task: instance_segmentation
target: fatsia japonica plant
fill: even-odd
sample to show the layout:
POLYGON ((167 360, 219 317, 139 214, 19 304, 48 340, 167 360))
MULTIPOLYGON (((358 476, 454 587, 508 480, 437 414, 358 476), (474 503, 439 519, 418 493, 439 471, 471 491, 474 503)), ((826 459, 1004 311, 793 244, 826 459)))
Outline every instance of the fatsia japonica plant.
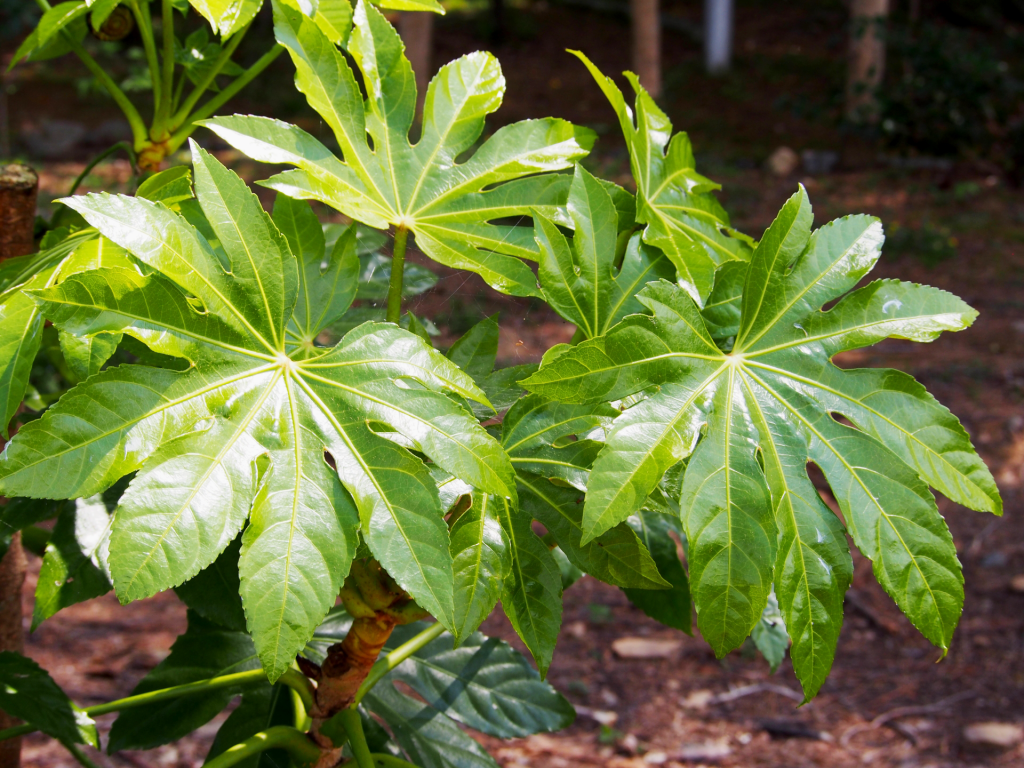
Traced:
MULTIPOLYGON (((39 417, 27 417, 0 457, 5 531, 56 516, 37 590, 36 622, 111 588, 124 604, 172 588, 188 608, 188 629, 129 698, 79 710, 38 665, 14 654, 0 654, 0 707, 28 721, 2 738, 41 728, 88 763, 79 743, 98 745, 93 716, 117 711, 107 750, 150 748, 183 737, 241 698, 217 734, 206 765, 495 766, 461 725, 502 738, 553 730, 572 722, 572 706, 544 681, 559 634, 563 590, 584 573, 622 589, 637 607, 667 626, 690 632, 694 607, 700 632, 720 658, 751 638, 775 667, 788 649, 807 701, 814 697, 831 669, 853 568, 846 533, 873 564, 879 582, 923 634, 945 653, 963 605, 963 579, 953 542, 930 488, 971 509, 1002 513, 997 488, 957 419, 907 374, 890 370, 844 370, 834 355, 893 337, 923 342, 970 325, 976 312, 944 291, 889 279, 860 284, 880 257, 884 236, 877 218, 853 215, 813 230, 810 202, 801 187, 758 242, 732 228, 709 180, 696 172, 691 145, 637 82, 635 106, 581 54, 622 122, 637 194, 595 177, 580 164, 594 141, 589 131, 555 119, 515 122, 480 140, 505 88, 499 65, 488 53, 473 53, 444 66, 430 84, 417 131, 415 80, 398 35, 380 12, 361 0, 342 49, 307 15, 275 3, 276 38, 295 63, 297 85, 334 133, 341 156, 293 125, 240 114, 204 124, 257 161, 294 166, 262 183, 278 193, 269 215, 242 180, 193 143, 193 170, 165 171, 132 197, 95 194, 65 199, 84 224, 34 258, 49 266, 35 282, 20 283, 21 311, 57 329, 38 357, 76 374, 71 389, 33 396, 39 417), (497 291, 540 299, 577 328, 571 343, 554 345, 537 364, 496 369, 499 322, 485 317, 442 354, 417 317, 401 314, 403 296, 431 286, 430 272, 404 263, 410 237, 427 258, 478 274, 497 291), (477 630, 499 604, 537 664, 477 630), (354 223, 323 226, 306 199, 329 205, 354 223), (842 514, 827 507, 807 471, 819 467, 842 514), (385 231, 393 237, 391 261, 377 252, 385 231), (354 305, 386 294, 386 311, 354 305)), ((8 343, 9 372, 32 366, 8 343)))

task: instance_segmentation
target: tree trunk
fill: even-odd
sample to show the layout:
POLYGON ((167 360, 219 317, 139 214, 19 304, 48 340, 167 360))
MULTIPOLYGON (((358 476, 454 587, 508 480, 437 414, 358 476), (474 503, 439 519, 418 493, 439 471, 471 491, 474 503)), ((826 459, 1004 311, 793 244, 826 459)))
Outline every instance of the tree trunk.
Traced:
MULTIPOLYGON (((19 531, 13 536, 7 551, 0 561, 0 651, 14 651, 22 654, 24 649, 22 620, 21 591, 26 575, 26 560, 21 542, 21 535, 19 531)), ((0 768, 17 768, 20 764, 21 737, 0 741, 0 768)), ((0 711, 0 729, 4 729, 17 725, 19 721, 0 711)))
POLYGON ((734 7, 733 0, 705 0, 705 60, 707 72, 714 74, 723 73, 729 69, 731 62, 733 35, 733 27, 734 7))
POLYGON ((18 164, 0 165, 0 260, 31 253, 34 249, 33 233, 36 210, 36 198, 39 178, 29 166, 18 164))
MULTIPOLYGON (((0 165, 0 260, 28 254, 34 250, 33 235, 38 184, 38 177, 32 169, 23 164, 0 165)), ((24 652, 22 618, 21 593, 26 573, 26 561, 19 532, 13 536, 7 551, 0 560, 0 651, 24 652)), ((21 738, 0 741, 0 768, 17 768, 20 764, 21 738)), ((17 720, 0 711, 0 730, 17 724, 17 720)))
POLYGON ((879 115, 877 92, 884 75, 885 59, 884 29, 890 6, 889 0, 852 0, 849 55, 845 108, 846 119, 854 123, 871 124, 877 122, 879 115))
POLYGON ((633 43, 633 67, 641 83, 654 99, 660 97, 662 92, 661 49, 661 26, 658 0, 631 0, 633 43))
POLYGON ((406 47, 406 53, 415 74, 417 89, 417 114, 421 116, 427 88, 432 74, 431 66, 432 38, 434 14, 429 12, 401 12, 399 19, 398 29, 406 47))

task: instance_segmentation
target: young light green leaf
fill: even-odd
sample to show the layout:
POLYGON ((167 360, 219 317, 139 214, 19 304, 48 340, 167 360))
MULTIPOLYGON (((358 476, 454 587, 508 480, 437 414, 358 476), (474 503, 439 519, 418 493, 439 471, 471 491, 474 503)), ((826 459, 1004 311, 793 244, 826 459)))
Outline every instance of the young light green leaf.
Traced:
POLYGON ((539 275, 545 298, 560 315, 576 325, 587 339, 602 335, 624 316, 642 309, 633 296, 645 283, 656 279, 674 277, 675 269, 662 252, 642 244, 639 234, 631 237, 621 265, 616 262, 620 231, 616 207, 604 184, 577 165, 566 207, 575 230, 571 246, 554 221, 542 216, 536 218, 536 239, 540 250, 539 275))
POLYGON ((567 178, 543 173, 565 169, 588 151, 593 142, 592 132, 555 119, 521 122, 501 128, 462 163, 455 160, 480 138, 486 116, 499 107, 505 83, 496 59, 488 53, 473 53, 444 66, 433 80, 426 95, 422 136, 414 146, 408 139, 416 108, 415 80, 397 33, 376 9, 362 0, 356 5, 353 30, 347 49, 359 68, 369 99, 365 100, 348 63, 314 21, 284 5, 275 6, 275 30, 278 42, 288 50, 297 69, 296 84, 334 132, 345 161, 339 161, 320 143, 298 128, 267 119, 237 116, 203 122, 224 139, 256 160, 297 166, 265 183, 291 196, 320 200, 354 219, 376 228, 405 227, 414 234, 417 247, 431 258, 449 266, 478 272, 495 289, 518 296, 539 295, 534 274, 521 260, 538 258, 529 228, 488 223, 492 220, 545 213, 551 217, 565 201, 567 178))
POLYGON ((62 30, 72 35, 79 42, 86 31, 84 17, 89 11, 89 5, 83 0, 75 0, 56 4, 45 11, 37 26, 23 42, 13 56, 9 65, 9 69, 28 55, 35 60, 64 54, 71 48, 60 38, 62 30))
POLYGON ((300 266, 297 299, 286 329, 288 346, 303 346, 311 355, 314 342, 321 331, 341 318, 355 298, 360 265, 356 252, 356 230, 351 226, 335 241, 330 254, 326 254, 324 233, 321 224, 307 203, 278 195, 274 207, 273 221, 285 236, 300 266))
POLYGON ((193 197, 191 170, 186 166, 175 166, 154 174, 143 181, 139 186, 136 192, 136 196, 155 202, 162 202, 167 206, 173 208, 179 203, 193 197))
POLYGON ((632 72, 625 73, 636 93, 635 112, 628 107, 622 93, 612 80, 604 75, 579 51, 571 51, 584 63, 615 110, 630 153, 631 165, 638 192, 636 220, 646 225, 643 236, 645 242, 662 250, 676 267, 679 284, 701 305, 712 289, 716 268, 730 260, 748 260, 749 247, 744 237, 732 237, 727 214, 711 193, 719 186, 697 173, 691 145, 685 132, 672 135, 672 124, 632 72))
POLYGON ((61 349, 69 369, 77 380, 81 381, 98 372, 106 363, 115 352, 122 339, 122 334, 118 333, 107 334, 103 333, 85 338, 78 337, 66 332, 60 332, 59 337, 61 349))

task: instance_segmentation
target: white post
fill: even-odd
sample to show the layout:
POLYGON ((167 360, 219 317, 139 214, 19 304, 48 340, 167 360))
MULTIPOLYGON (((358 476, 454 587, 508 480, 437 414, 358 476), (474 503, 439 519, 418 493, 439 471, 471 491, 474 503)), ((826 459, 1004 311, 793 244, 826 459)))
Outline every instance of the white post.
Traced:
POLYGON ((732 55, 734 0, 705 0, 705 59, 708 72, 713 73, 725 72, 729 68, 732 55))

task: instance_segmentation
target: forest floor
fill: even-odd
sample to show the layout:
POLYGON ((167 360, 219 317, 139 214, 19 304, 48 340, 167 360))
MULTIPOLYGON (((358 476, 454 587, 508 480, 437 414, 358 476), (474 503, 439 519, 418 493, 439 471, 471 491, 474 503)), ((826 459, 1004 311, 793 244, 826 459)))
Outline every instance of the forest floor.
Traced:
MULTIPOLYGON (((778 768, 963 768, 1024 766, 1024 744, 1004 750, 974 747, 963 736, 965 726, 990 721, 1024 724, 1024 194, 1008 187, 996 169, 983 163, 961 163, 931 171, 900 171, 878 158, 877 146, 836 130, 837 59, 843 40, 833 11, 809 11, 802 9, 738 16, 736 74, 717 81, 699 74, 699 50, 686 36, 667 34, 668 109, 678 128, 692 131, 700 170, 723 184, 721 198, 739 229, 758 237, 786 198, 803 182, 816 208, 816 225, 850 212, 877 214, 886 226, 890 244, 872 278, 891 277, 935 285, 960 295, 981 313, 973 328, 926 345, 892 340, 838 359, 844 367, 897 367, 911 373, 961 418, 1000 485, 1007 509, 1002 519, 978 514, 939 498, 964 566, 967 597, 963 616, 946 659, 920 636, 873 580, 869 563, 858 556, 834 670, 814 702, 797 709, 799 687, 788 660, 774 676, 763 659, 737 652, 717 661, 703 640, 660 627, 631 606, 620 591, 585 577, 566 593, 563 629, 549 679, 581 712, 575 725, 563 732, 507 742, 481 737, 503 766, 635 768, 675 764, 778 768), (781 178, 763 169, 768 154, 783 143, 795 149, 836 150, 841 160, 831 173, 813 176, 799 169, 781 178), (614 641, 629 637, 672 641, 649 645, 661 658, 620 658, 614 641)), ((553 113, 596 128, 603 135, 589 166, 625 184, 629 165, 609 109, 584 71, 561 51, 583 46, 608 73, 629 66, 624 27, 617 19, 553 9, 515 16, 513 40, 495 48, 510 84, 502 121, 553 113)), ((82 706, 125 695, 162 658, 185 625, 183 606, 168 593, 124 608, 109 596, 64 610, 28 637, 27 649, 82 706)), ((481 316, 501 312, 500 366, 537 360, 546 347, 569 338, 573 329, 538 302, 495 295, 478 278, 433 267, 442 279, 409 307, 439 327, 438 347, 446 346, 481 316)), ((102 766, 198 767, 220 721, 215 721, 187 739, 151 752, 96 757, 102 766)), ((450 20, 437 30, 438 62, 480 46, 474 24, 450 20)), ((84 164, 75 154, 44 164, 41 199, 62 195, 84 164)), ((33 735, 25 742, 25 765, 37 768, 73 765, 59 746, 33 735)), ((127 182, 127 164, 115 161, 90 176, 86 186, 111 188, 127 182)), ((59 119, 69 107, 39 90, 20 110, 59 119)), ((318 122, 291 97, 281 96, 272 114, 301 122, 316 133, 318 122)), ((269 172, 226 150, 218 154, 248 178, 263 178, 269 172)), ((492 616, 484 630, 519 644, 505 620, 492 616)), ((30 615, 37 560, 24 590, 26 615, 30 615)), ((697 19, 699 4, 679 2, 672 12, 697 19)), ((286 91, 291 74, 283 67, 275 76, 286 91)), ((260 105, 241 99, 238 110, 266 111, 260 105)), ((16 124, 28 113, 11 112, 16 124)))

